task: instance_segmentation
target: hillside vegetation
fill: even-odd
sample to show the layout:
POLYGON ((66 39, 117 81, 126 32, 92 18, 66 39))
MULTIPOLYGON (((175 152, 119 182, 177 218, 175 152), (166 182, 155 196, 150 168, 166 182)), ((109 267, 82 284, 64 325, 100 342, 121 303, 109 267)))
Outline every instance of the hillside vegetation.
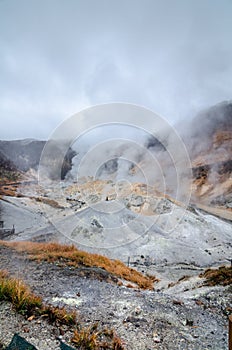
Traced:
POLYGON ((17 250, 18 251, 23 251, 28 253, 30 258, 40 261, 47 261, 52 263, 59 262, 62 266, 66 265, 76 267, 98 267, 119 278, 135 284, 142 289, 153 289, 153 282, 159 281, 153 276, 146 276, 134 269, 128 267, 119 260, 112 260, 104 256, 96 254, 92 254, 78 249, 73 245, 64 245, 56 243, 45 243, 23 242, 10 242, 0 241, 0 245, 4 245, 17 250))

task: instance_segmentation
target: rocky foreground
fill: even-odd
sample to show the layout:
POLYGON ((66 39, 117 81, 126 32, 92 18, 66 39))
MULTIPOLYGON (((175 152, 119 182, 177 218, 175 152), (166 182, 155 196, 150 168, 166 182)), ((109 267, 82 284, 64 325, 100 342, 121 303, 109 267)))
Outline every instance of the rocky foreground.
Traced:
MULTIPOLYGON (((194 119, 191 125, 184 125, 182 137, 187 146, 191 161, 192 175, 190 183, 192 191, 190 205, 181 203, 173 197, 173 172, 165 149, 154 136, 143 146, 159 160, 167 181, 167 191, 162 193, 157 174, 146 159, 146 151, 142 158, 138 153, 138 164, 143 170, 147 169, 156 182, 151 186, 142 182, 137 168, 131 165, 123 178, 130 181, 117 181, 121 162, 115 159, 103 164, 98 178, 91 178, 89 173, 77 181, 71 176, 83 150, 68 150, 60 170, 44 181, 38 181, 38 167, 44 141, 28 140, 0 142, 0 238, 10 241, 23 241, 72 243, 84 250, 128 262, 139 270, 159 278, 160 282, 154 284, 154 290, 144 291, 119 285, 114 278, 98 267, 83 269, 29 260, 27 254, 14 251, 0 245, 0 269, 7 269, 9 273, 24 280, 47 303, 61 306, 66 305, 77 310, 81 321, 87 326, 95 322, 114 329, 124 343, 126 349, 197 349, 228 349, 228 314, 232 313, 231 296, 232 286, 204 287, 203 278, 197 277, 208 267, 216 267, 227 264, 232 252, 231 233, 232 209, 232 102, 226 102, 213 107, 194 119)), ((45 318, 35 318, 30 321, 14 312, 10 304, 1 302, 0 307, 0 341, 7 345, 16 331, 41 350, 59 349, 59 340, 70 343, 71 333, 68 327, 48 324, 45 318)), ((60 150, 60 145, 54 144, 52 157, 48 165, 57 171, 56 156, 60 150)), ((118 159, 124 156, 127 149, 125 144, 118 151, 118 159)))
MULTIPOLYGON (((186 349, 190 350, 211 349, 219 350, 228 349, 228 314, 232 311, 231 298, 231 287, 203 287, 203 282, 199 283, 199 278, 195 277, 159 291, 144 291, 108 283, 101 269, 89 270, 84 272, 77 268, 60 266, 56 263, 37 262, 29 259, 27 254, 14 251, 6 247, 1 246, 0 250, 1 258, 1 269, 7 269, 11 274, 23 279, 35 293, 41 296, 45 302, 54 305, 71 307, 77 310, 80 321, 87 325, 97 322, 101 326, 113 328, 124 343, 125 349, 173 349, 186 349)), ((66 326, 49 325, 43 318, 36 318, 30 321, 15 313, 8 303, 0 303, 0 338, 5 344, 9 343, 13 334, 17 332, 40 350, 54 350, 59 348, 59 341, 62 340, 69 344, 71 333, 66 326)))

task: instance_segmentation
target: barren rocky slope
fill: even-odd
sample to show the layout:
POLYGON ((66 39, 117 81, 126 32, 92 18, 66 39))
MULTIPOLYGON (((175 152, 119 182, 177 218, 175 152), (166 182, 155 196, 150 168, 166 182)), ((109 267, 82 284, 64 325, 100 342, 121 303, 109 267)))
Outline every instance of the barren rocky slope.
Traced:
POLYGON ((85 183, 81 185, 64 185, 60 190, 60 185, 53 182, 49 190, 44 191, 36 185, 24 185, 20 190, 20 197, 5 197, 1 204, 1 216, 7 226, 15 225, 15 234, 7 239, 45 241, 53 239, 63 242, 74 243, 86 250, 103 254, 126 261, 130 256, 132 261, 138 260, 140 256, 145 256, 150 261, 148 265, 159 266, 177 264, 185 264, 198 267, 204 267, 226 262, 231 257, 231 223, 220 219, 193 207, 185 208, 171 199, 156 193, 151 188, 148 195, 145 186, 133 185, 129 194, 127 190, 127 184, 123 185, 115 201, 115 184, 99 180, 85 183))
MULTIPOLYGON (((40 160, 42 152, 47 141, 43 141, 31 139, 26 139, 24 140, 0 141, 0 161, 3 168, 6 166, 3 163, 4 160, 11 164, 12 170, 15 168, 21 172, 25 172, 29 171, 33 169, 37 170, 40 160)), ((69 148, 62 165, 61 173, 61 177, 64 178, 72 166, 72 159, 76 153, 70 148, 69 148)), ((57 152, 59 152, 61 147, 63 147, 62 143, 53 142, 53 162, 57 152)))
POLYGON ((185 135, 186 144, 189 150, 192 162, 193 174, 193 200, 211 206, 224 208, 231 212, 232 178, 232 106, 232 102, 223 102, 201 113, 192 121, 191 128, 191 134, 185 135))
MULTIPOLYGON (((61 304, 73 301, 87 325, 90 320, 97 320, 115 328, 120 336, 125 340, 128 349, 227 349, 227 316, 231 309, 231 287, 203 287, 201 279, 197 277, 205 268, 227 264, 232 252, 231 164, 232 160, 232 104, 228 102, 216 106, 198 116, 191 128, 191 134, 185 133, 185 142, 189 149, 193 173, 191 202, 187 207, 170 196, 171 192, 161 193, 158 188, 136 181, 137 172, 136 168, 130 167, 129 181, 117 181, 116 173, 120 162, 103 165, 101 176, 95 179, 87 176, 77 181, 66 175, 75 154, 71 151, 63 165, 61 174, 62 181, 52 174, 52 180, 47 179, 44 183, 38 182, 36 170, 41 151, 35 154, 37 148, 29 148, 37 141, 23 141, 20 147, 16 141, 9 147, 10 143, 0 143, 2 175, 0 186, 0 219, 5 227, 0 229, 0 238, 11 241, 57 241, 75 245, 90 252, 103 254, 113 258, 118 258, 142 271, 157 276, 161 281, 155 285, 155 291, 137 291, 96 280, 89 275, 81 277, 75 269, 63 268, 43 262, 39 264, 28 260, 26 256, 1 247, 0 258, 0 268, 6 268, 12 273, 21 277, 48 302, 61 304), (23 148, 22 163, 18 154, 23 148), (12 225, 16 226, 14 232, 8 232, 12 225), (190 278, 184 279, 187 274, 190 278)), ((46 332, 37 339, 35 335, 41 327, 34 322, 25 322, 29 332, 26 336, 41 350, 57 348, 57 331, 44 324, 46 332)), ((20 330, 24 321, 17 316, 4 303, 1 310, 2 337, 6 339, 15 329, 20 330), (12 321, 14 325, 9 332, 8 323, 12 321)), ((145 146, 152 152, 157 152, 165 167, 169 164, 165 157, 165 150, 156 139, 151 139, 145 146)), ((55 152, 60 151, 55 147, 55 152)))
MULTIPOLYGON (((114 329, 124 342, 126 349, 131 350, 137 349, 141 350, 150 349, 185 349, 192 350, 209 349, 220 350, 227 349, 228 342, 227 316, 231 306, 231 287, 204 287, 195 289, 197 284, 195 280, 190 281, 181 292, 178 285, 162 292, 152 291, 140 291, 118 286, 86 276, 81 277, 78 269, 63 267, 43 262, 39 263, 28 260, 27 256, 11 251, 7 248, 1 247, 1 267, 6 269, 16 276, 21 277, 32 287, 33 291, 42 296, 45 301, 57 305, 69 305, 77 310, 81 319, 86 325, 96 321, 100 324, 114 329)), ((61 328, 49 326, 42 320, 27 321, 11 312, 8 306, 1 304, 0 308, 5 317, 0 317, 0 337, 9 343, 9 336, 17 331, 40 350, 58 349, 58 337, 67 343, 70 339, 70 333, 61 328)), ((202 284, 202 280, 198 285, 202 284)))

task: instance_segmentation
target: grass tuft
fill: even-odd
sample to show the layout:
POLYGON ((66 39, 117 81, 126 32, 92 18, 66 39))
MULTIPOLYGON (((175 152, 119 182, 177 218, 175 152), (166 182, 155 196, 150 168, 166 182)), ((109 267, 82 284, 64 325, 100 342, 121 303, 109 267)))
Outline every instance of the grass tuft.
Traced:
POLYGON ((48 305, 44 305, 41 298, 30 291, 29 287, 24 284, 24 282, 18 279, 10 277, 6 271, 0 269, 0 301, 6 301, 11 302, 15 310, 19 313, 27 317, 29 317, 33 315, 47 317, 51 323, 57 323, 61 324, 72 325, 76 324, 76 312, 74 311, 69 312, 65 308, 59 309, 61 308, 53 307, 48 305))
POLYGON ((56 323, 68 325, 75 325, 76 323, 76 316, 77 316, 75 311, 71 311, 67 312, 68 311, 64 308, 60 308, 51 306, 44 306, 41 310, 41 315, 42 315, 48 318, 49 322, 54 323, 56 323))
POLYGON ((8 301, 12 303, 16 311, 24 315, 29 316, 35 312, 36 308, 42 308, 42 302, 41 298, 32 293, 28 287, 20 280, 13 278, 8 277, 8 272, 0 270, 0 301, 8 301))
POLYGON ((212 286, 221 285, 226 286, 232 284, 232 266, 228 267, 224 266, 222 266, 217 269, 208 269, 199 275, 199 277, 204 278, 205 278, 205 281, 203 285, 208 286, 212 286))
POLYGON ((98 326, 99 325, 95 324, 89 327, 74 331, 74 335, 71 341, 78 349, 93 350, 101 350, 105 349, 118 350, 123 350, 125 349, 120 338, 116 335, 114 331, 108 329, 98 330, 98 326))
MULTIPOLYGON (((77 316, 75 311, 68 311, 64 308, 55 307, 48 305, 44 305, 41 298, 32 293, 29 288, 20 280, 10 277, 6 270, 0 270, 0 301, 6 301, 11 302, 16 311, 28 318, 31 317, 45 317, 50 323, 54 323, 58 326, 63 325, 69 325, 73 330, 73 326, 80 328, 74 330, 72 342, 78 349, 89 350, 101 350, 105 349, 120 350, 125 350, 120 339, 113 330, 106 329, 102 330, 98 330, 98 325, 94 324, 87 328, 83 327, 81 328, 79 324, 77 324, 77 316)), ((0 349, 4 349, 3 346, 0 341, 0 349)))

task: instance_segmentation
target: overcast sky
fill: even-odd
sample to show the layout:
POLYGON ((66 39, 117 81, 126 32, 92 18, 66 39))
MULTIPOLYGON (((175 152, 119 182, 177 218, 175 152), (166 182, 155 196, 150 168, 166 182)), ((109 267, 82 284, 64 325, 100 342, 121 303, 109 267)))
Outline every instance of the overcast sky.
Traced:
POLYGON ((66 118, 86 107, 101 103, 121 101, 139 104, 161 114, 172 123, 191 116, 201 109, 224 100, 232 99, 232 0, 66 0, 0 0, 0 116, 1 120, 0 139, 7 139, 33 137, 38 138, 48 138, 54 128, 66 118))

